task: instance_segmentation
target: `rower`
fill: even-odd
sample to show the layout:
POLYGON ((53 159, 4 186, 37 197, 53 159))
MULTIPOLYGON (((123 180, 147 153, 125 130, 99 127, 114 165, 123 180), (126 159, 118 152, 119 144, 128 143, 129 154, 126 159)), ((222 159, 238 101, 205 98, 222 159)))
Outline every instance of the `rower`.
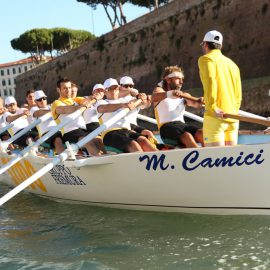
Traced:
MULTIPOLYGON (((6 108, 4 107, 4 103, 2 98, 0 96, 0 129, 4 128, 5 126, 6 128, 6 123, 4 119, 4 113, 6 112, 6 108)), ((9 137, 10 137, 8 132, 7 131, 0 134, 0 138, 2 141, 5 140, 9 139, 9 137)))
MULTIPOLYGON (((57 83, 57 90, 59 94, 59 99, 54 101, 51 108, 53 116, 57 123, 58 124, 68 115, 83 107, 87 108, 91 106, 90 100, 80 97, 71 98, 71 81, 67 78, 61 78, 57 83)), ((86 130, 86 124, 82 115, 75 120, 63 127, 63 129, 61 130, 64 142, 77 143, 81 139, 90 133, 86 130)), ((103 150, 99 148, 99 141, 95 138, 88 143, 84 145, 89 154, 96 156, 103 154, 103 150)))
MULTIPOLYGON (((203 144, 203 138, 201 129, 185 123, 184 120, 184 114, 186 105, 197 108, 202 107, 202 102, 198 102, 187 99, 181 98, 182 91, 180 90, 182 86, 184 78, 183 69, 177 66, 169 66, 165 68, 162 79, 158 86, 153 90, 152 101, 154 105, 155 116, 158 123, 158 127, 160 131, 160 136, 164 142, 170 144, 170 141, 176 141, 178 145, 186 147, 198 147, 198 143, 203 144)), ((187 92, 185 95, 189 95, 187 92)))
MULTIPOLYGON (((11 136, 13 136, 20 131, 25 128, 29 125, 28 117, 30 116, 29 110, 24 108, 19 108, 15 99, 13 96, 10 96, 5 99, 5 105, 8 111, 4 113, 4 119, 7 124, 11 123, 14 125, 8 131, 11 136)), ((30 142, 29 139, 35 140, 37 138, 38 134, 38 133, 32 130, 30 130, 25 134, 23 135, 13 142, 13 144, 23 147, 27 146, 30 142)))
MULTIPOLYGON (((128 152, 157 151, 156 147, 153 146, 147 138, 138 133, 131 130, 129 114, 117 122, 108 130, 107 130, 102 134, 104 145, 118 149, 123 152, 128 152)), ((137 99, 135 97, 128 102, 122 99, 119 99, 119 84, 115 79, 111 78, 105 81, 104 83, 106 99, 104 100, 99 100, 97 105, 97 109, 99 116, 100 124, 105 122, 112 117, 113 113, 119 109, 124 108, 128 108, 131 110, 135 109, 135 103, 137 99)), ((147 99, 146 94, 139 94, 138 97, 143 100, 143 103, 146 103, 147 99)))
MULTIPOLYGON (((128 76, 125 76, 120 79, 120 86, 119 97, 120 97, 126 102, 128 102, 133 99, 139 94, 138 90, 134 88, 134 83, 132 78, 128 76)), ((140 108, 141 107, 137 108, 131 112, 130 113, 130 121, 131 129, 140 134, 147 137, 153 144, 157 144, 158 142, 153 133, 149 130, 145 128, 138 125, 137 122, 137 117, 139 112, 142 107, 140 108)), ((146 104, 143 108, 147 108, 151 106, 151 102, 148 101, 146 104)))
MULTIPOLYGON (((34 92, 34 98, 36 105, 30 109, 30 113, 34 119, 35 120, 40 117, 48 113, 51 113, 51 106, 47 104, 47 97, 43 91, 42 90, 38 90, 34 92)), ((47 140, 44 142, 50 146, 50 148, 55 148, 55 149, 58 154, 62 153, 65 149, 63 145, 62 136, 60 131, 56 133, 47 140)), ((44 121, 37 125, 37 129, 39 134, 39 137, 41 137, 47 133, 51 129, 56 126, 56 122, 54 121, 53 117, 52 117, 44 121)))
MULTIPOLYGON (((97 102, 89 108, 84 111, 83 116, 86 123, 86 127, 88 132, 92 132, 93 131, 100 126, 99 123, 96 107, 97 102)), ((103 99, 105 90, 104 86, 101 84, 95 84, 92 91, 92 96, 91 94, 88 98, 92 99, 95 98, 95 99, 99 100, 103 99)), ((103 145, 102 141, 101 139, 101 144, 103 145)))
POLYGON ((28 109, 29 111, 32 107, 36 106, 35 100, 34 97, 34 92, 36 92, 32 89, 31 89, 27 91, 26 94, 26 102, 28 103, 23 104, 23 106, 21 107, 28 109))
MULTIPOLYGON (((86 131, 90 133, 94 131, 95 129, 99 127, 99 122, 96 109, 96 103, 94 103, 82 113, 86 126, 86 131)), ((104 95, 104 86, 101 84, 96 84, 93 88, 92 93, 93 94, 89 96, 85 96, 85 98, 90 100, 90 101, 94 99, 98 100, 103 99, 104 95)), ((95 143, 98 149, 102 149, 100 150, 104 153, 107 151, 105 151, 102 139, 99 135, 95 139, 95 143)), ((72 82, 71 86, 72 84, 71 94, 72 98, 76 98, 77 96, 78 88, 76 84, 72 82)))

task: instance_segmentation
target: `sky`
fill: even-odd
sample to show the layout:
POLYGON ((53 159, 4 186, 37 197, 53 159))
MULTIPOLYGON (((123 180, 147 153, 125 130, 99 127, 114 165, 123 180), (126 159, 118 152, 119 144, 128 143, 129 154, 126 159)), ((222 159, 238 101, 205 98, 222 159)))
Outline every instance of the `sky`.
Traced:
MULTIPOLYGON (((28 57, 31 54, 24 54, 17 51, 13 50, 10 44, 11 40, 18 37, 26 31, 35 28, 45 28, 64 27, 72 29, 86 30, 98 36, 111 31, 111 25, 102 6, 98 6, 96 10, 95 10, 83 3, 72 0, 0 0, 0 7, 1 11, 0 22, 1 29, 0 36, 0 64, 14 61, 28 57)), ((130 21, 148 12, 148 9, 126 4, 124 6, 124 12, 129 22, 130 21)))

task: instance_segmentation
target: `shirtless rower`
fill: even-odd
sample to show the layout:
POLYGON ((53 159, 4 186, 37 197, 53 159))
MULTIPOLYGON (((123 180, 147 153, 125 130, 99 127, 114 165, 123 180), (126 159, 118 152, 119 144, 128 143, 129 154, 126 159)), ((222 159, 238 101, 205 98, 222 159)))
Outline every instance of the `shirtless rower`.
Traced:
MULTIPOLYGON (((155 116, 158 123, 160 134, 162 139, 170 139, 177 140, 178 144, 183 145, 188 148, 191 147, 198 147, 198 143, 203 144, 203 138, 201 129, 191 125, 184 123, 184 114, 186 105, 193 107, 198 108, 202 106, 202 102, 198 102, 192 101, 188 99, 181 98, 182 91, 180 90, 182 86, 184 78, 183 68, 176 66, 167 66, 164 71, 162 82, 154 89, 152 97, 152 101, 154 104, 155 116)), ((185 95, 189 95, 187 92, 185 95)))

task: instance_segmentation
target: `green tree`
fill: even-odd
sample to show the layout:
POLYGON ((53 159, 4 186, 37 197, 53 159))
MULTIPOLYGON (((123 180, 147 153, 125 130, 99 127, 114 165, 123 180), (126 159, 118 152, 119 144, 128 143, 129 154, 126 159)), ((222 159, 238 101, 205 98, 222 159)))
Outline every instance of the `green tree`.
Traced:
POLYGON ((47 52, 53 57, 53 51, 56 55, 60 55, 70 50, 79 46, 84 42, 95 38, 95 36, 90 33, 86 31, 78 30, 73 30, 65 28, 57 28, 49 29, 41 28, 38 28, 27 31, 22 34, 17 38, 11 40, 11 45, 13 49, 18 50, 24 53, 30 53, 32 57, 36 62, 36 63, 40 63, 44 57, 47 52))
POLYGON ((112 29, 115 29, 117 27, 117 23, 120 26, 126 23, 127 22, 126 17, 123 12, 123 4, 129 1, 125 0, 77 0, 77 2, 81 2, 86 4, 93 8, 94 9, 96 9, 97 5, 102 5, 104 9, 112 27, 112 29), (110 14, 110 11, 112 11, 113 15, 110 14))
POLYGON ((42 28, 33 29, 28 31, 27 31, 19 36, 19 38, 16 38, 11 41, 11 45, 13 49, 22 51, 24 53, 30 53, 37 63, 41 60, 45 53, 48 49, 50 44, 50 32, 48 29, 42 28))
POLYGON ((155 9, 162 5, 166 4, 170 2, 170 0, 130 0, 127 2, 131 2, 129 3, 143 7, 146 7, 150 9, 155 8, 155 9))

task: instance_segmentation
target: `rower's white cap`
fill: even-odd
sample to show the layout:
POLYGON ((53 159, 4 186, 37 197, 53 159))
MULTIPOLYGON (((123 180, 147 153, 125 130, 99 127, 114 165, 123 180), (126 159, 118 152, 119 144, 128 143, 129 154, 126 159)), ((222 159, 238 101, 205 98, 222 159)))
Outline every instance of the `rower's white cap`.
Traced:
POLYGON ((8 105, 13 103, 17 103, 15 98, 12 96, 8 96, 5 100, 5 105, 8 105))
POLYGON ((112 86, 119 86, 119 85, 116 79, 110 78, 106 80, 105 80, 104 84, 103 84, 105 88, 106 89, 112 86))
POLYGON ((98 89, 101 89, 105 90, 104 86, 102 85, 104 84, 95 84, 93 88, 93 92, 98 89))
POLYGON ((215 30, 214 30, 207 32, 204 37, 203 42, 212 42, 222 45, 223 39, 223 37, 221 33, 215 30))
POLYGON ((121 78, 120 81, 120 85, 134 85, 133 79, 132 78, 128 76, 125 76, 121 78))
POLYGON ((44 97, 47 97, 43 91, 44 90, 38 90, 34 92, 34 96, 35 100, 37 100, 44 97))

